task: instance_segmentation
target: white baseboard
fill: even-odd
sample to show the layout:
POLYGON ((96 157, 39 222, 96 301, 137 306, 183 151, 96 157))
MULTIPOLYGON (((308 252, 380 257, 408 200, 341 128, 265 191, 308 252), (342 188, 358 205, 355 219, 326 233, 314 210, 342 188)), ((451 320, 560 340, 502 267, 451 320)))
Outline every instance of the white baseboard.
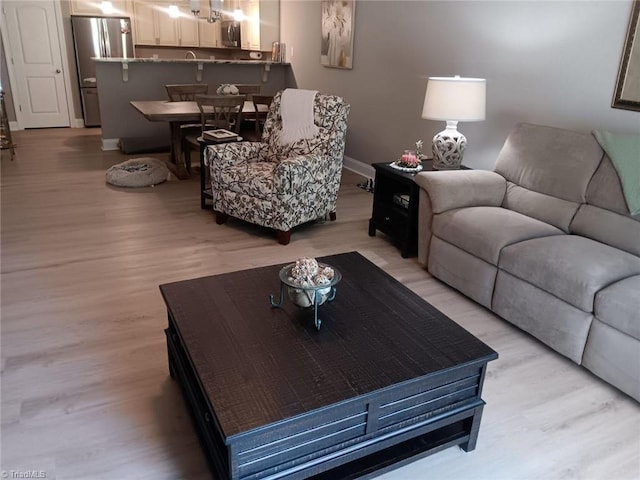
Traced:
POLYGON ((357 160, 352 158, 345 155, 343 159, 343 167, 360 175, 364 177, 373 179, 375 176, 375 170, 370 164, 366 164, 357 160))
MULTIPOLYGON (((84 122, 82 118, 76 118, 71 120, 70 124, 70 128, 83 128, 85 127, 84 122)), ((9 123, 9 127, 11 131, 16 131, 21 130, 18 125, 18 121, 10 121, 9 123)))
POLYGON ((119 148, 119 138, 107 138, 109 139, 102 138, 102 150, 105 151, 109 151, 118 150, 119 148))

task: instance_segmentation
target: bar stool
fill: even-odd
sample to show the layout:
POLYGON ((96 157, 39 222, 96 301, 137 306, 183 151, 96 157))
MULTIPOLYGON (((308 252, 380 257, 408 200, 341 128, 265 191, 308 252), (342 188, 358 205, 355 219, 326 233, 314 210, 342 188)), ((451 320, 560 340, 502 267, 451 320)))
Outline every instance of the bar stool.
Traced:
POLYGON ((10 149, 10 158, 13 162, 15 155, 15 145, 12 140, 11 132, 7 115, 5 102, 4 95, 4 91, 0 90, 0 110, 1 108, 0 117, 0 145, 2 150, 6 149, 10 149))

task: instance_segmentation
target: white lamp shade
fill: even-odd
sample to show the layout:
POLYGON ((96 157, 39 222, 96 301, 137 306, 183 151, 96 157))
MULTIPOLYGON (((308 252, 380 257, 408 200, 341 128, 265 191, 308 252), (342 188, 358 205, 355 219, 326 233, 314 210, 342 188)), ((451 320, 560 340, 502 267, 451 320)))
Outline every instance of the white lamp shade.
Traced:
POLYGON ((457 77, 429 77, 425 97, 422 114, 422 118, 426 119, 448 121, 480 121, 485 119, 486 80, 478 78, 466 78, 455 76, 457 77))

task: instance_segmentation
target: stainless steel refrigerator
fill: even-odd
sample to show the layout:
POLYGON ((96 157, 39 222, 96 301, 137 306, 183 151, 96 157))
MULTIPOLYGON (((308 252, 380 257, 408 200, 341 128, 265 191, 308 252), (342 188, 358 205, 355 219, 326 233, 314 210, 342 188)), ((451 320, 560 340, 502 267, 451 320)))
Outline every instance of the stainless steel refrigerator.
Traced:
POLYGON ((72 27, 79 84, 81 94, 83 114, 85 126, 92 127, 101 126, 95 63, 91 58, 134 58, 133 44, 131 30, 131 20, 127 17, 99 17, 71 16, 72 27))

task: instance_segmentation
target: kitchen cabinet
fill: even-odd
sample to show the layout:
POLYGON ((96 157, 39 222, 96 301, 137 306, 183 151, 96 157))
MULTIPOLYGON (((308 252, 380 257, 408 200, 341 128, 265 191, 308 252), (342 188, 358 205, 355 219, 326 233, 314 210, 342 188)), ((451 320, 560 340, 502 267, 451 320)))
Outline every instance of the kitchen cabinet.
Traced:
POLYGON ((134 39, 136 44, 145 45, 178 45, 178 33, 177 29, 178 25, 177 21, 169 16, 168 11, 169 3, 164 4, 160 2, 153 3, 146 1, 135 1, 134 8, 135 19, 134 21, 135 31, 134 39))
POLYGON ((212 47, 217 48, 222 46, 221 41, 220 21, 219 20, 213 23, 210 23, 203 18, 209 18, 209 7, 208 2, 202 2, 200 15, 201 19, 197 21, 198 25, 199 43, 199 47, 212 47))
MULTIPOLYGON (((190 10, 189 0, 134 0, 120 0, 120 3, 128 3, 134 16, 134 40, 136 45, 223 48, 221 40, 220 22, 209 23, 205 20, 209 15, 209 3, 201 0, 200 20, 194 17, 190 10), (178 7, 180 15, 176 18, 169 17, 169 8, 172 4, 178 7)), ((273 41, 279 41, 279 0, 226 0, 222 6, 227 13, 239 9, 243 11, 243 17, 241 24, 241 46, 242 50, 270 51, 273 41)), ((85 0, 73 0, 79 2, 85 0)))
POLYGON ((241 43, 242 49, 249 50, 253 50, 270 51, 273 41, 279 41, 279 0, 240 0, 240 6, 243 12, 244 17, 241 24, 241 43))
POLYGON ((134 5, 134 40, 135 44, 150 45, 155 45, 159 40, 157 33, 157 22, 153 5, 149 3, 137 2, 134 5))
POLYGON ((199 27, 198 25, 199 21, 191 12, 189 2, 178 3, 178 7, 181 15, 178 19, 178 45, 182 46, 199 47, 199 27))
POLYGON ((241 23, 241 48, 245 50, 260 50, 260 9, 259 0, 241 0, 241 8, 243 12, 243 19, 241 23))
POLYGON ((123 16, 131 16, 133 11, 132 4, 132 0, 111 0, 112 10, 110 11, 103 11, 102 6, 102 2, 98 2, 94 0, 69 0, 70 12, 73 15, 104 16, 114 16, 118 17, 123 16))
POLYGON ((280 41, 280 0, 260 0, 260 20, 259 24, 260 38, 260 50, 265 51, 271 51, 272 43, 280 41))
POLYGON ((196 47, 199 45, 198 22, 191 14, 188 1, 173 2, 159 1, 136 1, 134 5, 135 21, 135 43, 139 45, 180 46, 192 46, 196 47), (169 8, 172 4, 178 7, 180 15, 174 18, 169 15, 169 8))
POLYGON ((164 3, 156 2, 156 7, 153 12, 156 24, 156 33, 157 45, 168 46, 179 46, 179 23, 177 18, 173 18, 168 14, 171 3, 164 3))

